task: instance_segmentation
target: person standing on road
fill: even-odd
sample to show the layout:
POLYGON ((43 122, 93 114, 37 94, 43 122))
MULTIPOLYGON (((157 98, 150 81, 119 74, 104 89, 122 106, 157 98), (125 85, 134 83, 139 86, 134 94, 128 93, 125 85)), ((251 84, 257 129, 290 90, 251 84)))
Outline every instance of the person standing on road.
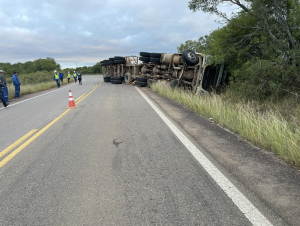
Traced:
POLYGON ((54 78, 57 83, 57 87, 60 88, 60 82, 59 75, 55 69, 54 74, 54 78))
POLYGON ((77 83, 77 75, 75 71, 74 72, 73 76, 75 83, 77 83))
POLYGON ((68 82, 69 84, 70 82, 70 72, 68 70, 68 76, 67 74, 68 82))
POLYGON ((8 103, 6 103, 3 92, 3 89, 2 88, 6 86, 1 82, 1 79, 0 81, 0 99, 2 102, 5 108, 6 107, 10 104, 8 103))
POLYGON ((8 90, 6 82, 6 78, 4 76, 4 72, 6 71, 0 70, 0 80, 4 85, 5 86, 0 88, 3 89, 4 98, 6 102, 10 102, 8 99, 8 90))
POLYGON ((15 87, 15 98, 19 98, 20 90, 20 82, 18 77, 17 72, 14 72, 13 77, 12 75, 12 80, 15 87))
POLYGON ((64 75, 60 70, 59 77, 60 80, 62 84, 63 82, 63 75, 64 75))
POLYGON ((82 75, 80 71, 78 71, 77 75, 79 83, 79 85, 82 85, 82 75))

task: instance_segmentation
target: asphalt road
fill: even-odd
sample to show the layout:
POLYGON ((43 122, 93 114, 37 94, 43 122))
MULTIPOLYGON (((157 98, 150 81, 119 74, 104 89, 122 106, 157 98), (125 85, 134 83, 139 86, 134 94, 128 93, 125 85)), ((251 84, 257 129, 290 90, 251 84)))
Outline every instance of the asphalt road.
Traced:
MULTIPOLYGON (((223 225, 252 225, 239 208, 220 187, 158 115, 134 86, 103 83, 80 102, 78 107, 67 112, 31 142, 0 169, 0 225, 223 225)), ((0 152, 35 128, 41 130, 65 111, 68 103, 68 90, 71 89, 75 99, 84 94, 88 94, 94 86, 99 85, 102 76, 85 76, 83 86, 76 85, 0 110, 1 121, 0 125, 1 137, 1 145, 0 152)), ((0 159, 0 165, 5 156, 0 159)))

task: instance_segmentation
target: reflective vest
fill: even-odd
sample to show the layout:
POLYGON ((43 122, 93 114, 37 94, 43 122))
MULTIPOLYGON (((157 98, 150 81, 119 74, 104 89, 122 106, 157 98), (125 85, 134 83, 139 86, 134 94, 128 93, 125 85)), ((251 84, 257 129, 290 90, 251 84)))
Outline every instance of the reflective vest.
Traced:
POLYGON ((68 74, 67 78, 70 78, 70 74, 68 74))
POLYGON ((55 74, 55 79, 59 80, 57 79, 59 79, 59 75, 57 74, 55 74))
POLYGON ((77 75, 76 72, 75 74, 73 74, 74 79, 77 75))

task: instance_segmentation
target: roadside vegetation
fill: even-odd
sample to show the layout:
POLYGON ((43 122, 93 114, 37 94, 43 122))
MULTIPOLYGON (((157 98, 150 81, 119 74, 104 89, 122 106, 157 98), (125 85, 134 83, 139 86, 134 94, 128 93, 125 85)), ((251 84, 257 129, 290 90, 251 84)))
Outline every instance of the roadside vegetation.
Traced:
POLYGON ((285 98, 299 98, 300 92, 300 0, 284 0, 280 1, 276 0, 265 1, 259 0, 248 1, 206 0, 190 0, 187 6, 194 12, 199 10, 220 17, 220 28, 213 31, 208 35, 201 37, 197 40, 188 40, 177 48, 180 53, 185 49, 192 49, 197 52, 212 56, 212 63, 218 63, 224 60, 229 65, 230 83, 229 87, 231 91, 241 98, 249 100, 271 101, 278 100, 285 98), (229 5, 236 10, 231 15, 225 13, 229 5))
POLYGON ((193 111, 205 117, 210 118, 216 123, 231 130, 236 133, 241 137, 252 142, 263 149, 271 151, 289 163, 298 167, 300 167, 300 129, 299 125, 300 117, 300 108, 298 107, 295 112, 290 112, 289 116, 285 116, 278 110, 274 110, 275 106, 272 108, 267 108, 254 101, 239 100, 231 96, 233 94, 229 93, 220 95, 213 93, 206 95, 196 95, 189 91, 178 88, 172 89, 169 84, 157 83, 150 86, 154 91, 161 94, 166 97, 172 99, 193 111))
POLYGON ((38 59, 34 61, 30 61, 23 63, 17 63, 13 64, 9 63, 0 63, 0 69, 5 70, 4 76, 6 77, 9 94, 9 99, 13 99, 15 90, 12 81, 12 76, 14 71, 18 72, 18 76, 21 83, 20 96, 34 93, 40 91, 49 89, 57 86, 55 81, 53 80, 54 70, 61 71, 64 73, 64 85, 67 81, 67 74, 70 70, 71 77, 71 81, 73 81, 72 75, 74 71, 81 71, 82 74, 98 74, 102 73, 102 68, 99 62, 92 66, 88 67, 86 66, 82 67, 61 69, 61 65, 56 63, 55 59, 49 57, 45 59, 38 59))
POLYGON ((285 0, 279 1, 275 0, 265 1, 259 0, 249 1, 203 0, 189 0, 188 7, 192 12, 202 11, 219 17, 220 27, 209 34, 196 40, 188 40, 177 48, 179 53, 186 49, 191 49, 197 52, 212 56, 211 60, 213 64, 218 64, 224 59, 228 66, 230 78, 226 87, 222 87, 218 90, 211 89, 212 93, 208 95, 196 96, 189 92, 177 89, 173 90, 161 84, 153 86, 154 91, 174 100, 196 112, 206 117, 211 118, 219 124, 228 128, 242 137, 265 149, 275 153, 288 162, 300 167, 300 57, 300 0, 285 0), (235 9, 234 13, 229 14, 224 10, 230 7, 235 9))

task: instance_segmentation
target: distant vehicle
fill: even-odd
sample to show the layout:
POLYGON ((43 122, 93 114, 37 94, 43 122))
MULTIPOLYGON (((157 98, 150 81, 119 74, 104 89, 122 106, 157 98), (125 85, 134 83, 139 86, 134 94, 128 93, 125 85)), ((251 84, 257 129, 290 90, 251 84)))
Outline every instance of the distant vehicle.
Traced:
POLYGON ((213 89, 217 89, 222 84, 228 81, 227 65, 223 62, 216 65, 211 64, 210 61, 211 56, 207 56, 203 54, 195 52, 191 50, 185 50, 181 53, 168 54, 164 53, 158 53, 140 52, 140 57, 134 56, 124 56, 126 57, 117 56, 100 62, 105 72, 104 77, 104 81, 114 83, 114 84, 129 83, 141 86, 146 86, 159 80, 165 80, 170 83, 170 87, 184 87, 191 90, 195 93, 205 93, 213 89))

